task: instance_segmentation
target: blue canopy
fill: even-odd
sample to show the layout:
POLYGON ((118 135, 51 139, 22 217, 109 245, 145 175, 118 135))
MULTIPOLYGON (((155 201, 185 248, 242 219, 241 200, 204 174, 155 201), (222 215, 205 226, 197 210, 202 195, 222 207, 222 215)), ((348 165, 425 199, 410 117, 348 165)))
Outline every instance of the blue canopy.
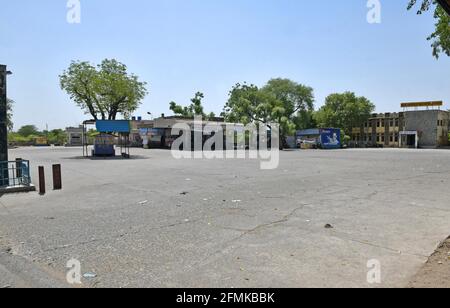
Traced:
POLYGON ((126 120, 98 120, 100 121, 96 121, 96 128, 98 132, 103 133, 111 132, 118 133, 130 133, 131 130, 130 125, 130 121, 126 120))

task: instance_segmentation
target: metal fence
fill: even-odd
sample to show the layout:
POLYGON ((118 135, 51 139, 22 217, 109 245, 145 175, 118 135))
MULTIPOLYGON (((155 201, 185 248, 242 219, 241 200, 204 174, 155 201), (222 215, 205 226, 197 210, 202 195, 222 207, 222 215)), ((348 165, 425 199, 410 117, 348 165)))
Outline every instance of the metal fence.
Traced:
POLYGON ((15 160, 17 161, 0 162, 0 187, 18 187, 29 186, 31 185, 30 168, 30 162, 27 160, 15 160))

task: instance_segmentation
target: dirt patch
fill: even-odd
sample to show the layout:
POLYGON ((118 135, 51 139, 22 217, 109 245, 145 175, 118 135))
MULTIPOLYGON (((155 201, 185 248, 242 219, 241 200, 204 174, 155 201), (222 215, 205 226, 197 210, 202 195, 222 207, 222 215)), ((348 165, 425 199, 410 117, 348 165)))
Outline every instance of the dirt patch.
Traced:
POLYGON ((410 288, 450 288, 450 238, 448 238, 436 251, 430 258, 425 265, 421 270, 414 278, 409 285, 410 288))

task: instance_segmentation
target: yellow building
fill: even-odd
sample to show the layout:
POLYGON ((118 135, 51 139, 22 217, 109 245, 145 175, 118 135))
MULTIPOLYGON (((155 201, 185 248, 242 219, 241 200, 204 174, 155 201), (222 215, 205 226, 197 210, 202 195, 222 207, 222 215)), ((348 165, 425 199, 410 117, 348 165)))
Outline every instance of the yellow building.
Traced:
POLYGON ((439 101, 436 102, 403 103, 404 112, 395 113, 373 114, 368 121, 359 127, 352 128, 351 138, 350 146, 363 147, 414 147, 431 148, 446 147, 450 145, 449 139, 450 125, 450 112, 439 109, 444 106, 443 102, 439 101), (421 110, 420 108, 426 108, 421 110))
POLYGON ((403 131, 405 126, 404 113, 400 112, 401 113, 393 113, 373 114, 367 122, 366 122, 360 127, 353 128, 351 138, 352 144, 356 146, 369 146, 392 147, 398 147, 399 145, 400 132, 403 131))

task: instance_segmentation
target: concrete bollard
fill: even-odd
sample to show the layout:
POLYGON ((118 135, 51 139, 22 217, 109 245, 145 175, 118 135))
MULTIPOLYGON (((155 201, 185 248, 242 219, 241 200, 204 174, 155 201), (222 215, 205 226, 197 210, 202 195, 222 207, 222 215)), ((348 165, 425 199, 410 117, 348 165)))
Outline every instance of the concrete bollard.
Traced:
POLYGON ((61 165, 59 164, 57 164, 52 166, 53 176, 53 189, 56 190, 61 190, 62 188, 62 180, 61 169, 61 165))
POLYGON ((22 158, 16 158, 16 178, 19 179, 22 177, 22 158))
POLYGON ((43 166, 39 166, 38 171, 39 169, 39 194, 41 195, 45 195, 46 191, 45 176, 44 168, 43 166))

